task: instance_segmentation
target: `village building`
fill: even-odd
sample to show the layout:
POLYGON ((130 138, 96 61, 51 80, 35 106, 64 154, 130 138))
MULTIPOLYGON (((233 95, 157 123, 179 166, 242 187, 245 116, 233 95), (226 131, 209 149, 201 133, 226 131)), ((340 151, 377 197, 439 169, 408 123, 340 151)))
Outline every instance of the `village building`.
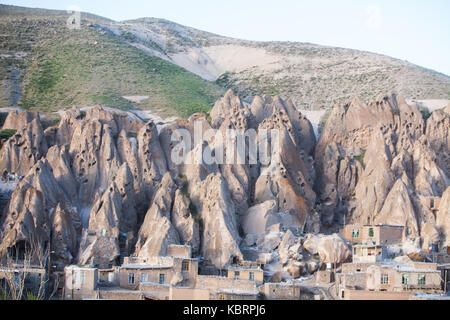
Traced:
POLYGON ((442 293, 441 271, 438 268, 437 264, 431 263, 420 263, 414 262, 408 263, 382 262, 380 263, 358 263, 344 264, 342 267, 342 273, 338 274, 336 284, 338 288, 340 298, 348 300, 396 299, 403 300, 407 300, 411 296, 417 293, 426 293, 430 294, 442 293))
POLYGON ((346 241, 355 244, 389 245, 398 244, 402 242, 403 238, 404 226, 396 226, 384 224, 376 225, 365 225, 353 224, 351 225, 346 225, 342 230, 341 228, 340 233, 346 241))
POLYGON ((260 267, 256 267, 234 266, 230 266, 227 270, 227 277, 230 278, 237 280, 247 280, 254 281, 258 284, 262 284, 264 281, 264 272, 260 267))
POLYGON ((333 283, 335 279, 335 275, 333 271, 328 269, 324 270, 320 270, 315 273, 315 280, 316 284, 328 284, 333 283))
POLYGON ((264 283, 264 285, 260 287, 263 298, 269 300, 300 300, 301 286, 293 281, 288 282, 276 283, 264 283))
POLYGON ((373 263, 380 262, 384 261, 387 257, 387 251, 386 247, 382 245, 366 244, 360 244, 358 245, 353 245, 352 250, 352 261, 355 263, 373 263))
POLYGON ((198 275, 198 259, 191 258, 191 247, 175 245, 168 247, 168 254, 171 256, 142 258, 136 257, 125 257, 122 266, 103 269, 74 266, 66 267, 65 272, 66 281, 64 299, 127 299, 138 300, 142 299, 163 300, 208 300, 212 299, 219 300, 256 300, 262 296, 258 288, 264 281, 264 272, 260 267, 243 261, 241 265, 231 266, 222 271, 220 275, 198 275))
POLYGON ((65 275, 64 298, 66 300, 74 300, 91 299, 96 298, 97 294, 96 291, 98 287, 98 268, 75 266, 66 266, 65 269, 65 275))

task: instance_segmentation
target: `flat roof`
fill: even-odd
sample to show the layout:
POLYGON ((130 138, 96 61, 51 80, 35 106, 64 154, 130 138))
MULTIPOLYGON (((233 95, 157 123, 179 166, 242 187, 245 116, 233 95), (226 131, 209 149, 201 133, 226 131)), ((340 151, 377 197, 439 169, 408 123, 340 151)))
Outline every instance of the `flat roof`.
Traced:
POLYGON ((352 247, 384 247, 384 245, 378 244, 356 244, 352 245, 352 247))
POLYGON ((65 269, 67 269, 74 270, 72 269, 81 270, 90 271, 98 269, 98 268, 91 267, 85 266, 69 265, 71 266, 66 266, 65 269))
POLYGON ((393 262, 386 262, 381 264, 382 269, 383 268, 391 268, 398 271, 403 272, 408 272, 427 273, 440 273, 440 270, 432 269, 427 269, 415 268, 412 266, 408 264, 397 263, 393 262))
POLYGON ((260 293, 257 291, 249 291, 233 289, 219 289, 221 290, 217 290, 216 293, 234 294, 239 295, 245 295, 250 296, 257 295, 260 293))
POLYGON ((146 285, 145 284, 161 287, 170 287, 170 284, 166 283, 161 284, 157 282, 145 281, 141 281, 141 285, 142 284, 146 285))
POLYGON ((345 225, 344 228, 347 227, 383 227, 383 226, 387 227, 404 228, 404 226, 398 225, 383 224, 371 225, 353 224, 348 224, 350 225, 345 225))
POLYGON ((263 271, 262 268, 258 267, 253 267, 237 266, 230 266, 226 269, 229 270, 246 270, 259 271, 263 271))
POLYGON ((141 270, 148 269, 168 269, 173 268, 173 265, 156 265, 138 264, 126 264, 128 265, 123 265, 119 268, 124 269, 143 269, 141 270))

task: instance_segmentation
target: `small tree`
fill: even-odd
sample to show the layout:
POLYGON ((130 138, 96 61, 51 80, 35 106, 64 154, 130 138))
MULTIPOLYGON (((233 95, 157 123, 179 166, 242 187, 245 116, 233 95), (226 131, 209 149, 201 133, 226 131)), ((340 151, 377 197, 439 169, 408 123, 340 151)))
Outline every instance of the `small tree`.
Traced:
POLYGON ((43 248, 36 239, 31 239, 31 241, 26 243, 29 245, 24 247, 23 259, 17 251, 14 257, 8 252, 6 252, 5 275, 5 288, 3 288, 3 293, 4 297, 13 300, 22 300, 26 298, 34 300, 41 300, 45 299, 45 291, 48 280, 48 272, 41 273, 35 292, 25 291, 26 287, 26 281, 33 272, 33 269, 41 269, 45 270, 49 262, 50 250, 49 245, 47 248, 43 248))

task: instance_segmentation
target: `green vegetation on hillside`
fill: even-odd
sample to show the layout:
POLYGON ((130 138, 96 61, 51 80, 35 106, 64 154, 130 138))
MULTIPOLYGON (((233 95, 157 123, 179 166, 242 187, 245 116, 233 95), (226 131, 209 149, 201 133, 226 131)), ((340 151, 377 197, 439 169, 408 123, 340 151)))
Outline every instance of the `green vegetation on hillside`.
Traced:
POLYGON ((17 131, 12 129, 3 129, 5 130, 0 130, 0 140, 7 140, 16 134, 17 131))
POLYGON ((430 109, 422 107, 420 108, 419 109, 422 115, 422 117, 425 123, 426 123, 426 121, 430 118, 432 114, 429 110, 430 109))
MULTIPOLYGON (((215 101, 223 94, 223 89, 165 60, 150 55, 124 42, 112 34, 104 31, 99 27, 85 21, 80 30, 69 30, 64 22, 67 17, 56 17, 46 18, 41 16, 25 19, 0 16, 0 34, 6 35, 0 47, 0 52, 13 54, 19 50, 25 51, 28 55, 22 59, 22 89, 21 108, 48 112, 78 106, 102 105, 125 110, 136 108, 153 110, 163 115, 175 115, 186 117, 195 112, 207 112, 215 101), (150 96, 148 99, 139 104, 126 100, 122 96, 150 96), (28 47, 23 45, 31 43, 28 47)), ((2 58, 1 70, 3 75, 6 63, 2 58)))

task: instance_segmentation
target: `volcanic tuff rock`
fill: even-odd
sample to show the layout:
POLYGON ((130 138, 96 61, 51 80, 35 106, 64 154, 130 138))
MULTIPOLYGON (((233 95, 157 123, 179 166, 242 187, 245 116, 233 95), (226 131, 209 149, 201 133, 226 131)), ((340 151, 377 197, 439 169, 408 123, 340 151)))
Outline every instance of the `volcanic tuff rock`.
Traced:
POLYGON ((322 219, 324 230, 329 229, 336 223, 341 224, 345 221, 365 224, 376 223, 400 224, 405 226, 405 235, 412 239, 421 239, 424 244, 436 241, 435 225, 437 220, 429 204, 431 199, 440 198, 450 183, 448 167, 448 114, 442 110, 434 111, 426 123, 417 107, 407 105, 404 99, 394 94, 379 96, 376 101, 367 104, 356 98, 348 104, 337 106, 333 109, 315 151, 317 177, 315 187, 321 203, 319 209, 322 219))
POLYGON ((55 253, 52 255, 53 263, 58 264, 58 268, 60 269, 73 262, 77 254, 77 235, 78 233, 76 229, 77 221, 79 218, 75 212, 73 212, 73 208, 69 209, 60 204, 58 204, 53 215, 52 223, 52 227, 51 243, 53 244, 52 251, 55 253))
POLYGON ((436 223, 440 231, 440 235, 444 246, 450 246, 450 186, 444 193, 441 200, 437 217, 436 223))
POLYGON ((171 220, 172 224, 175 228, 179 234, 181 243, 185 243, 190 245, 192 249, 192 253, 195 255, 199 253, 200 245, 200 236, 199 223, 195 216, 196 212, 190 212, 194 211, 193 206, 190 201, 190 199, 179 190, 176 190, 175 195, 172 211, 171 220))
POLYGON ((98 107, 82 111, 75 108, 64 113, 59 124, 43 132, 38 115, 10 114, 8 122, 17 127, 17 133, 6 142, 0 151, 0 170, 25 177, 17 184, 2 218, 0 251, 29 242, 38 242, 44 247, 50 243, 59 269, 71 263, 105 266, 119 264, 125 255, 148 257, 166 254, 168 244, 191 244, 194 255, 204 257, 205 263, 220 269, 242 260, 249 254, 273 267, 271 272, 296 277, 316 271, 320 266, 315 260, 319 254, 323 262, 334 260, 346 261, 349 250, 338 236, 316 236, 321 227, 323 232, 333 231, 344 222, 403 224, 406 237, 417 250, 439 242, 449 245, 448 113, 436 110, 425 123, 417 108, 408 106, 402 98, 395 95, 381 96, 369 105, 356 98, 347 104, 334 109, 317 146, 310 122, 289 102, 277 97, 256 97, 250 107, 229 91, 212 109, 210 122, 205 114, 194 114, 189 119, 176 121, 159 130, 153 122, 143 123, 98 107), (233 153, 232 146, 224 145, 222 139, 230 128, 242 133, 254 130, 245 141, 246 147, 257 142, 269 156, 267 162, 260 158, 254 163, 189 162, 176 164, 171 156, 177 152, 190 161, 198 154, 209 154, 213 160, 219 157, 222 145, 224 159, 233 153), (171 137, 178 129, 190 134, 190 141, 185 141, 186 151, 171 137), (279 145, 279 157, 266 151, 279 145), (279 137, 269 135, 272 129, 278 129, 279 137), (195 130, 200 130, 202 135, 194 139, 195 130), (310 233, 304 240, 302 233, 310 233))
POLYGON ((169 173, 166 173, 164 176, 160 186, 153 199, 152 205, 146 215, 138 235, 135 251, 136 255, 142 258, 148 258, 156 256, 167 256, 167 249, 170 244, 180 244, 179 236, 176 230, 172 224, 170 218, 173 200, 175 190, 175 186, 169 173))
POLYGON ((203 229, 201 249, 202 256, 213 265, 220 269, 234 262, 238 262, 243 260, 242 254, 239 248, 240 238, 235 213, 235 206, 232 200, 225 181, 220 174, 211 174, 203 181, 193 183, 189 189, 191 196, 192 202, 196 207, 203 222, 203 229))
POLYGON ((2 130, 9 129, 16 130, 20 130, 27 126, 27 124, 31 122, 35 119, 39 119, 40 121, 39 115, 37 112, 33 111, 24 111, 20 112, 16 111, 11 111, 6 118, 2 128, 2 130))
MULTIPOLYGON (((53 215, 57 206, 61 210, 60 203, 64 207, 70 203, 54 178, 50 164, 45 159, 39 161, 30 170, 24 179, 19 182, 11 197, 9 208, 2 225, 2 241, 0 245, 0 253, 4 254, 6 249, 19 243, 27 242, 33 245, 41 244, 44 248, 46 243, 48 244, 51 236, 53 221, 54 223, 53 215)), ((55 225, 58 226, 57 220, 55 225)))
POLYGON ((4 144, 0 152, 0 171, 4 177, 7 174, 15 174, 19 176, 25 176, 32 166, 47 153, 48 146, 44 134, 39 118, 35 118, 28 124, 18 130, 16 134, 4 144))

